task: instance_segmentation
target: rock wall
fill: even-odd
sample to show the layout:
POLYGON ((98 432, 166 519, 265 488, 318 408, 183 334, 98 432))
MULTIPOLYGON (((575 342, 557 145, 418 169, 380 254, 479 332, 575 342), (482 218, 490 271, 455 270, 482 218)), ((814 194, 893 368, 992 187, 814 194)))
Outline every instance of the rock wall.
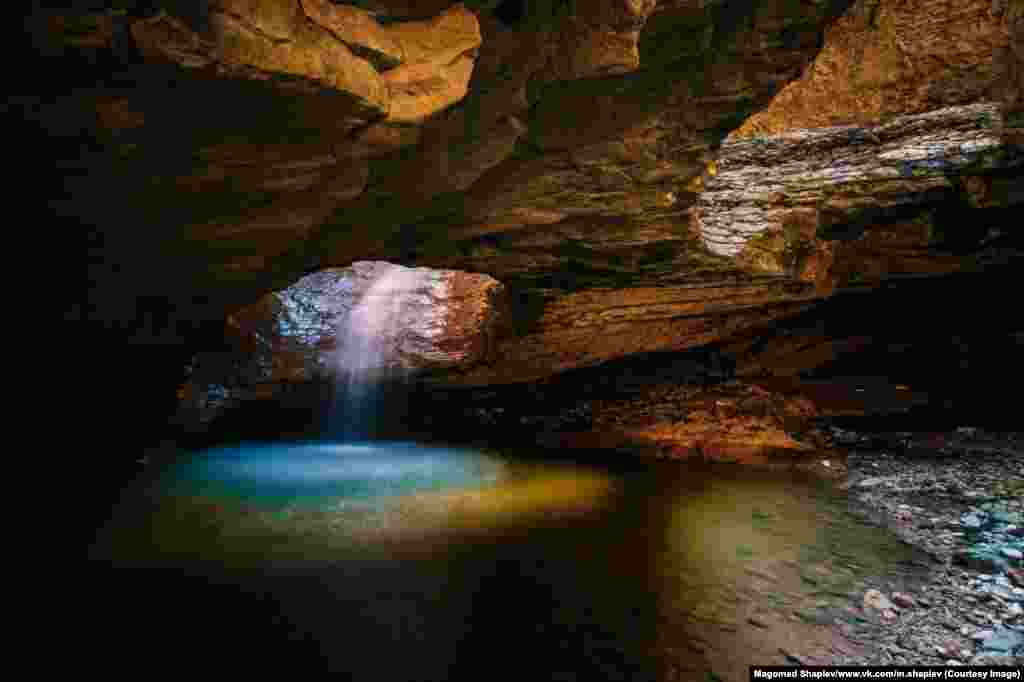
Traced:
POLYGON ((312 0, 96 3, 88 13, 35 8, 24 25, 34 47, 6 104, 33 153, 18 167, 35 207, 47 207, 39 234, 62 236, 42 251, 57 254, 67 320, 119 375, 98 370, 79 384, 108 386, 111 401, 139 380, 133 368, 118 368, 118 345, 166 355, 217 347, 207 329, 308 274, 368 259, 486 274, 499 278, 509 291, 511 325, 479 363, 446 374, 464 384, 525 381, 643 351, 676 350, 708 343, 804 309, 839 286, 871 284, 894 275, 943 273, 1019 256, 1012 212, 1018 208, 1021 81, 1021 3, 937 0, 615 0, 530 2, 363 0, 349 4, 312 0), (989 105, 1001 119, 987 128, 989 105), (727 249, 713 245, 739 231, 727 249))
MULTIPOLYGON (((61 222, 93 226, 103 253, 90 267, 90 299, 80 310, 91 319, 118 320, 150 298, 165 298, 196 315, 221 315, 293 282, 309 271, 370 258, 443 267, 474 250, 481 235, 543 233, 555 222, 565 231, 583 228, 589 237, 625 252, 636 239, 620 240, 621 226, 647 234, 645 258, 663 272, 704 258, 686 239, 685 217, 716 144, 731 129, 800 72, 817 51, 817 34, 850 0, 731 2, 602 0, 585 3, 527 3, 518 17, 483 3, 408 7, 381 3, 357 7, 312 0, 219 0, 207 3, 131 4, 83 15, 37 9, 25 24, 35 41, 42 73, 53 73, 12 98, 11 109, 41 141, 46 173, 58 168, 63 180, 47 199, 61 222)), ((566 257, 531 259, 519 245, 501 245, 536 280, 565 271, 566 257)), ((617 275, 617 267, 580 272, 565 286, 576 291, 617 275)), ((654 267, 635 273, 644 280, 654 267)))
POLYGON ((1006 45, 997 52, 997 62, 1000 68, 999 89, 1003 103, 1005 118, 1005 133, 1008 143, 1024 146, 1024 3, 1005 0, 993 0, 993 10, 998 12, 1007 28, 1009 39, 1006 45))
POLYGON ((746 120, 730 137, 739 138, 779 134, 787 131, 845 125, 875 126, 891 118, 995 99, 1005 81, 1000 54, 1011 46, 1004 0, 859 0, 838 20, 826 29, 822 51, 800 78, 785 86, 768 107, 746 120))
POLYGON ((784 272, 816 283, 821 291, 895 275, 939 273, 957 270, 972 262, 963 255, 1016 229, 1008 212, 1024 203, 1024 183, 1019 173, 1024 161, 1022 149, 1005 141, 1002 105, 991 101, 899 117, 875 127, 847 126, 790 131, 779 135, 734 139, 722 146, 717 174, 700 196, 695 219, 709 249, 759 271, 784 272))

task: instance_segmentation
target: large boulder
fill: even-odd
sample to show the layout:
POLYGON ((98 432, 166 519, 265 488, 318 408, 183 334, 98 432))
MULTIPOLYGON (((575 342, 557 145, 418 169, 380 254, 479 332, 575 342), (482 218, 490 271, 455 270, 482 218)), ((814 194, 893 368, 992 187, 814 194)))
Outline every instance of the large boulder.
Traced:
POLYGON ((249 400, 275 397, 289 385, 337 380, 343 372, 357 370, 371 377, 383 371, 399 369, 415 374, 432 371, 461 372, 487 360, 504 320, 504 287, 489 276, 461 272, 406 268, 381 262, 359 262, 348 268, 328 269, 308 275, 289 287, 269 294, 229 316, 227 334, 233 344, 223 352, 203 352, 191 359, 189 380, 179 392, 183 420, 204 423, 216 416, 222 409, 249 400))

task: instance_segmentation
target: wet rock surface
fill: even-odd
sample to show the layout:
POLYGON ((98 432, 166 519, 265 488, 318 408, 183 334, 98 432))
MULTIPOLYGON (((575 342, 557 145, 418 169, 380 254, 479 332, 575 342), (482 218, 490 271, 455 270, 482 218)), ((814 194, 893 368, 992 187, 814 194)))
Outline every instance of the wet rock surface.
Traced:
POLYGON ((879 435, 832 429, 833 435, 852 449, 847 457, 850 495, 878 520, 909 543, 928 552, 934 560, 930 578, 915 595, 887 595, 896 604, 889 617, 865 596, 864 620, 848 624, 855 637, 870 645, 862 656, 837 658, 837 664, 924 664, 1019 665, 1024 659, 1024 592, 1019 585, 1021 538, 1017 533, 1024 511, 1024 434, 998 433, 971 428, 932 433, 908 432, 885 434, 891 445, 880 450, 877 446, 879 435))
POLYGON ((319 383, 328 389, 339 373, 339 354, 351 340, 345 336, 345 326, 359 304, 375 294, 374 283, 398 273, 400 286, 383 294, 387 300, 373 303, 397 314, 397 325, 375 340, 397 366, 408 372, 465 368, 485 359, 492 349, 493 339, 503 321, 505 291, 501 284, 485 275, 420 268, 412 269, 381 262, 359 262, 348 268, 329 269, 313 273, 288 288, 270 294, 229 316, 225 333, 231 345, 223 351, 205 351, 194 356, 188 366, 188 379, 179 390, 178 422, 195 427, 208 423, 227 408, 251 401, 280 399, 290 387, 305 385, 316 396, 319 383))

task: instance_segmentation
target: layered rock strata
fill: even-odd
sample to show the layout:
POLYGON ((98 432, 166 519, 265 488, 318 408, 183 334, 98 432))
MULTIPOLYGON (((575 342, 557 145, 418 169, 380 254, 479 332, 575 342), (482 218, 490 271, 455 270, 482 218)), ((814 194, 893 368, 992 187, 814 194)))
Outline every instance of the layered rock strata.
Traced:
POLYGON ((716 175, 698 200, 696 220, 708 248, 760 271, 787 272, 801 279, 815 281, 825 291, 841 285, 890 274, 927 274, 957 270, 967 263, 962 254, 1013 229, 1005 212, 1024 203, 1024 186, 1020 177, 1024 151, 1004 142, 1001 104, 992 102, 947 108, 898 118, 876 127, 846 126, 795 131, 773 136, 735 139, 723 145, 716 175), (988 229, 980 231, 978 221, 993 222, 988 229), (962 219, 976 224, 951 224, 962 219))
POLYGON ((1012 39, 1011 15, 1020 12, 1004 0, 857 0, 843 16, 825 30, 822 51, 800 78, 785 86, 765 109, 752 116, 730 136, 735 139, 780 134, 788 131, 847 125, 875 126, 897 116, 917 114, 976 102, 996 100, 1014 76, 1007 72, 1011 53, 1019 53, 1019 37, 1012 39))
MULTIPOLYGON (((800 310, 838 286, 873 282, 895 274, 940 273, 1004 258, 1019 197, 1019 159, 1009 147, 1019 136, 1021 10, 1016 1, 762 0, 597 0, 588 3, 368 0, 347 5, 321 0, 219 0, 207 3, 98 3, 109 9, 84 15, 37 10, 28 24, 39 54, 6 107, 27 124, 35 150, 23 173, 50 211, 47 234, 63 234, 60 273, 78 272, 86 251, 86 279, 60 287, 71 300, 66 315, 102 353, 99 366, 117 366, 119 346, 151 345, 137 357, 173 356, 213 343, 198 331, 313 272, 370 258, 500 276, 510 292, 512 324, 485 359, 448 374, 463 384, 523 381, 641 351, 675 350, 712 341, 800 310), (776 140, 763 149, 719 145, 758 110, 746 130, 758 134, 805 130, 800 155, 776 140), (1002 137, 1003 147, 989 147, 981 102, 1002 102, 990 135, 1002 137), (708 249, 716 233, 750 227, 730 249, 708 249), (802 158, 808 176, 781 174, 776 169, 802 158), (823 126, 849 125, 863 131, 839 140, 823 126), (745 172, 728 157, 736 149, 749 156, 745 172), (952 150, 940 139, 953 136, 969 144, 952 150)), ((137 386, 136 375, 113 380, 104 368, 76 383, 82 386, 137 386)))
MULTIPOLYGON (((850 0, 821 0, 812 3, 601 0, 583 4, 527 3, 518 17, 506 7, 433 3, 421 10, 370 4, 373 11, 316 0, 220 0, 206 4, 170 3, 157 13, 136 8, 84 15, 34 13, 29 29, 59 75, 49 93, 15 96, 12 108, 41 133, 65 180, 52 202, 60 219, 97 227, 104 252, 88 275, 95 285, 82 313, 108 322, 154 298, 170 298, 179 309, 210 302, 204 316, 237 308, 316 269, 373 257, 434 266, 475 247, 478 235, 545 230, 553 223, 593 220, 585 229, 597 239, 618 220, 673 236, 650 242, 649 259, 674 267, 684 255, 685 216, 718 140, 801 71, 818 49, 816 35, 850 0)), ((527 269, 534 279, 562 272, 566 259, 536 259, 527 269)), ((613 267, 599 277, 577 276, 570 289, 586 288, 616 273, 613 267)))

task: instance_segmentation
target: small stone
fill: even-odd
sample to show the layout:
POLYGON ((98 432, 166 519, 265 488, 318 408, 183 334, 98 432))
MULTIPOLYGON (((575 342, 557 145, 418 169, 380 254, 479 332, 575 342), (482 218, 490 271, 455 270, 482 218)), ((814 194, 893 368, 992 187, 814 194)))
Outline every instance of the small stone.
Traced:
POLYGON ((989 637, 984 640, 982 646, 983 650, 1003 654, 1012 654, 1015 649, 1024 646, 1024 635, 1010 628, 1002 627, 997 630, 989 637))
POLYGON ((1006 666, 1012 664, 1013 658, 1007 655, 1000 655, 989 653, 981 653, 973 657, 969 664, 973 666, 1006 666))
POLYGON ((764 628, 770 628, 771 624, 765 620, 755 615, 747 618, 748 623, 757 627, 764 628))
POLYGON ((1002 561, 996 557, 994 557, 989 554, 971 548, 957 551, 953 556, 953 562, 976 570, 995 571, 1000 570, 1002 561))
POLYGON ((892 595, 892 601, 898 606, 906 608, 914 608, 916 605, 914 598, 908 594, 900 592, 894 592, 892 595))
POLYGON ((972 640, 979 642, 989 639, 995 635, 994 631, 989 629, 984 630, 980 630, 975 633, 971 637, 972 640))
POLYGON ((961 635, 965 637, 969 635, 971 630, 970 626, 964 625, 965 626, 961 626, 959 631, 961 635))
POLYGON ((969 530, 980 530, 984 523, 984 521, 981 516, 972 513, 970 514, 965 514, 960 517, 960 525, 969 530))
POLYGON ((891 609, 886 609, 881 612, 882 621, 886 623, 891 623, 897 621, 897 615, 895 611, 891 609))
POLYGON ((881 611, 893 609, 893 605, 885 595, 876 589, 870 589, 865 592, 863 599, 863 607, 881 611))

